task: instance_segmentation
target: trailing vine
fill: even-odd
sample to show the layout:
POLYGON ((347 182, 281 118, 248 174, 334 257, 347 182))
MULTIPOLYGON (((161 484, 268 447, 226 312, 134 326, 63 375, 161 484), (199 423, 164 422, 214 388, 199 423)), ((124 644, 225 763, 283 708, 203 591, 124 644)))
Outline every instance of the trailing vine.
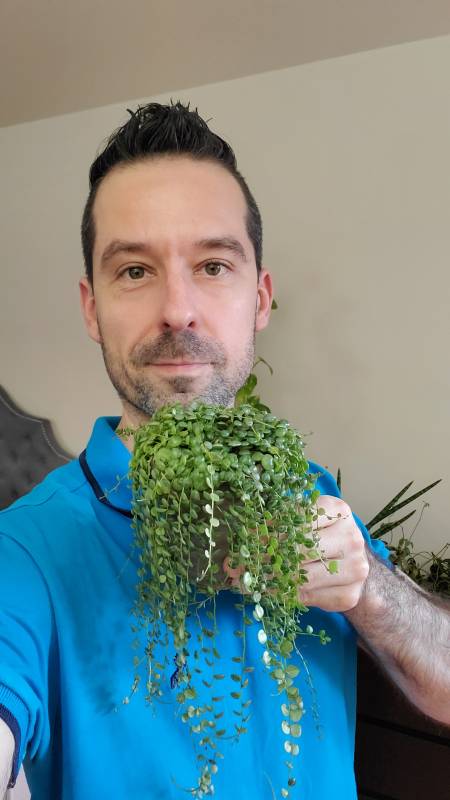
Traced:
POLYGON ((181 719, 191 732, 198 766, 198 784, 189 790, 196 799, 214 793, 214 777, 221 757, 220 742, 227 737, 238 738, 246 733, 250 718, 247 688, 253 667, 246 659, 246 628, 256 624, 262 662, 270 675, 280 699, 286 778, 280 797, 287 797, 295 784, 294 765, 304 708, 296 680, 299 670, 291 661, 299 634, 317 636, 323 645, 330 641, 325 632, 300 627, 301 612, 307 610, 299 603, 298 588, 307 580, 302 560, 320 557, 314 524, 318 519, 316 477, 309 473, 302 438, 286 421, 276 418, 262 404, 241 402, 231 409, 194 402, 190 406, 172 405, 159 409, 147 424, 135 430, 125 429, 117 433, 135 436, 131 464, 134 541, 139 560, 134 632, 144 634, 144 655, 135 657, 135 676, 131 695, 141 687, 144 663, 147 702, 161 699, 168 685, 176 689, 181 719), (241 644, 241 653, 233 658, 236 667, 229 677, 235 685, 231 693, 238 722, 229 731, 224 723, 221 658, 216 615, 217 593, 228 589, 240 596, 235 604, 242 617, 242 626, 234 632, 241 644), (226 556, 241 576, 239 587, 231 585, 222 565, 226 556), (170 639, 176 652, 174 664, 157 654, 165 651, 170 639), (200 689, 209 691, 207 702, 199 702, 200 689), (200 608, 206 615, 208 626, 200 619, 200 608))

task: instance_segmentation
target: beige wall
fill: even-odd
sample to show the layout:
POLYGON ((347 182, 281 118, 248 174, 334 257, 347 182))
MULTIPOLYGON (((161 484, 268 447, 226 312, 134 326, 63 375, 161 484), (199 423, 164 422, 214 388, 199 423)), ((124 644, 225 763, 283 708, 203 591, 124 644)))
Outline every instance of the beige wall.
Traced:
MULTIPOLYGON (((449 538, 449 471, 447 451, 450 434, 449 307, 450 111, 447 82, 450 71, 450 36, 346 57, 171 94, 191 101, 235 147, 241 168, 258 198, 265 222, 265 262, 273 269, 279 309, 269 330, 260 336, 258 350, 276 368, 273 380, 261 372, 262 393, 277 414, 289 418, 301 431, 311 432, 309 457, 343 472, 345 493, 357 513, 366 519, 411 478, 418 486, 443 476, 415 538, 420 545, 437 549, 449 538)), ((59 442, 74 453, 82 449, 96 415, 119 413, 119 405, 106 377, 99 350, 85 335, 79 314, 77 280, 82 267, 78 231, 89 166, 98 144, 124 117, 126 103, 0 130, 2 250, 1 337, 1 382, 19 404, 32 413, 52 419, 59 442)))

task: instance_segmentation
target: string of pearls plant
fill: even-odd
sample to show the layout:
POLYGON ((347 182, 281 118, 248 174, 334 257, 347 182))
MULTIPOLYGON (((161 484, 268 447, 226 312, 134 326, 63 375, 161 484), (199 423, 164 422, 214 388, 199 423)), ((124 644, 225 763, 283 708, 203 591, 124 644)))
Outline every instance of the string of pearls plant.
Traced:
POLYGON ((144 671, 148 703, 162 697, 169 683, 177 692, 181 718, 192 732, 198 767, 198 785, 189 791, 198 799, 214 793, 213 778, 221 758, 220 741, 229 736, 236 738, 245 733, 250 719, 250 702, 246 692, 254 666, 246 662, 246 626, 257 624, 262 663, 269 672, 280 698, 281 724, 285 738, 286 780, 280 795, 287 798, 295 784, 294 758, 299 752, 300 721, 305 710, 296 681, 299 670, 291 661, 299 634, 317 636, 324 645, 330 640, 324 630, 315 634, 309 625, 305 631, 300 626, 301 611, 307 610, 298 601, 298 587, 307 580, 301 561, 308 557, 317 558, 318 539, 313 527, 318 514, 314 475, 309 474, 302 438, 287 421, 278 419, 267 410, 247 403, 231 408, 194 403, 189 406, 178 404, 161 408, 148 423, 136 430, 122 429, 120 435, 134 435, 134 449, 131 464, 134 538, 140 561, 135 609, 135 632, 145 632, 145 656, 135 656, 135 676, 131 695, 140 687, 144 671), (238 722, 231 731, 223 727, 219 639, 217 635, 216 602, 218 592, 227 589, 238 594, 236 606, 242 615, 242 629, 234 632, 240 641, 240 654, 233 659, 237 669, 230 675, 236 687, 230 694, 236 704, 238 722), (231 568, 239 568, 242 577, 239 588, 231 586, 222 564, 227 555, 231 568), (175 673, 169 659, 156 655, 166 651, 170 638, 175 649, 175 673), (208 702, 199 702, 199 687, 210 692, 208 702), (188 631, 188 618, 197 622, 197 637, 188 631), (208 620, 207 626, 200 618, 200 607, 208 620))

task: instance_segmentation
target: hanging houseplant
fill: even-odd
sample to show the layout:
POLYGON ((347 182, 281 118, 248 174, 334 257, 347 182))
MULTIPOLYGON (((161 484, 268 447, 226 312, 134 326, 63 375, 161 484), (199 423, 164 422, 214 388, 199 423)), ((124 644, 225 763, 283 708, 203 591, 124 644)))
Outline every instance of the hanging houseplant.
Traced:
MULTIPOLYGON (((324 631, 300 628, 301 612, 307 609, 299 603, 298 589, 307 579, 301 562, 307 558, 320 558, 315 524, 318 516, 316 476, 309 473, 302 438, 287 421, 278 419, 264 407, 244 402, 232 408, 194 403, 187 407, 177 404, 159 409, 147 424, 135 430, 125 429, 118 433, 135 436, 131 465, 134 542, 139 561, 134 630, 144 636, 144 657, 136 656, 132 695, 145 679, 147 701, 153 703, 162 697, 167 684, 176 689, 181 720, 192 732, 198 767, 198 785, 189 791, 198 799, 214 792, 213 779, 220 757, 220 741, 227 737, 239 738, 251 723, 247 690, 252 665, 246 662, 246 625, 257 624, 262 663, 269 672, 279 696, 284 745, 287 773, 281 796, 286 798, 295 782, 293 757, 297 755, 303 702, 295 682, 299 669, 290 662, 299 634, 317 636, 324 645, 330 640, 324 631), (217 593, 226 590, 235 592, 244 625, 234 634, 241 639, 241 655, 234 658, 232 698, 236 701, 238 722, 230 732, 223 727, 220 684, 223 679, 216 615, 217 593), (231 586, 222 565, 228 555, 231 568, 240 568, 241 587, 231 586), (175 651, 175 667, 165 655, 170 641, 175 651), (210 623, 205 627, 197 612, 201 606, 210 623), (210 699, 199 701, 199 686, 203 696, 206 686, 210 699), (197 636, 188 627, 198 621, 197 636)), ((331 562, 326 568, 333 572, 336 565, 331 562)))

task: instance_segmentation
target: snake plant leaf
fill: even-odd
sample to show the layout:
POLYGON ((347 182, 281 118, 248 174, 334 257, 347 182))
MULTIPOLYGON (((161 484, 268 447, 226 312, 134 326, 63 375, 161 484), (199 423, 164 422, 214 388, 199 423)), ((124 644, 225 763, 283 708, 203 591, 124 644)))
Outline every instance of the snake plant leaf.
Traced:
POLYGON ((393 521, 389 523, 384 523, 379 526, 376 530, 371 532, 371 536, 374 540, 383 536, 402 524, 416 513, 416 509, 412 511, 400 519, 393 521))
POLYGON ((380 521, 390 515, 390 510, 395 504, 407 491, 412 485, 414 481, 411 481, 382 508, 369 523, 366 524, 366 528, 369 530, 380 521))
POLYGON ((369 530, 378 522, 379 522, 395 513, 402 508, 414 501, 440 483, 442 479, 438 479, 414 494, 407 498, 403 502, 395 504, 396 500, 405 493, 411 484, 412 486, 413 481, 409 483, 407 487, 403 490, 368 523, 365 527, 369 530))

